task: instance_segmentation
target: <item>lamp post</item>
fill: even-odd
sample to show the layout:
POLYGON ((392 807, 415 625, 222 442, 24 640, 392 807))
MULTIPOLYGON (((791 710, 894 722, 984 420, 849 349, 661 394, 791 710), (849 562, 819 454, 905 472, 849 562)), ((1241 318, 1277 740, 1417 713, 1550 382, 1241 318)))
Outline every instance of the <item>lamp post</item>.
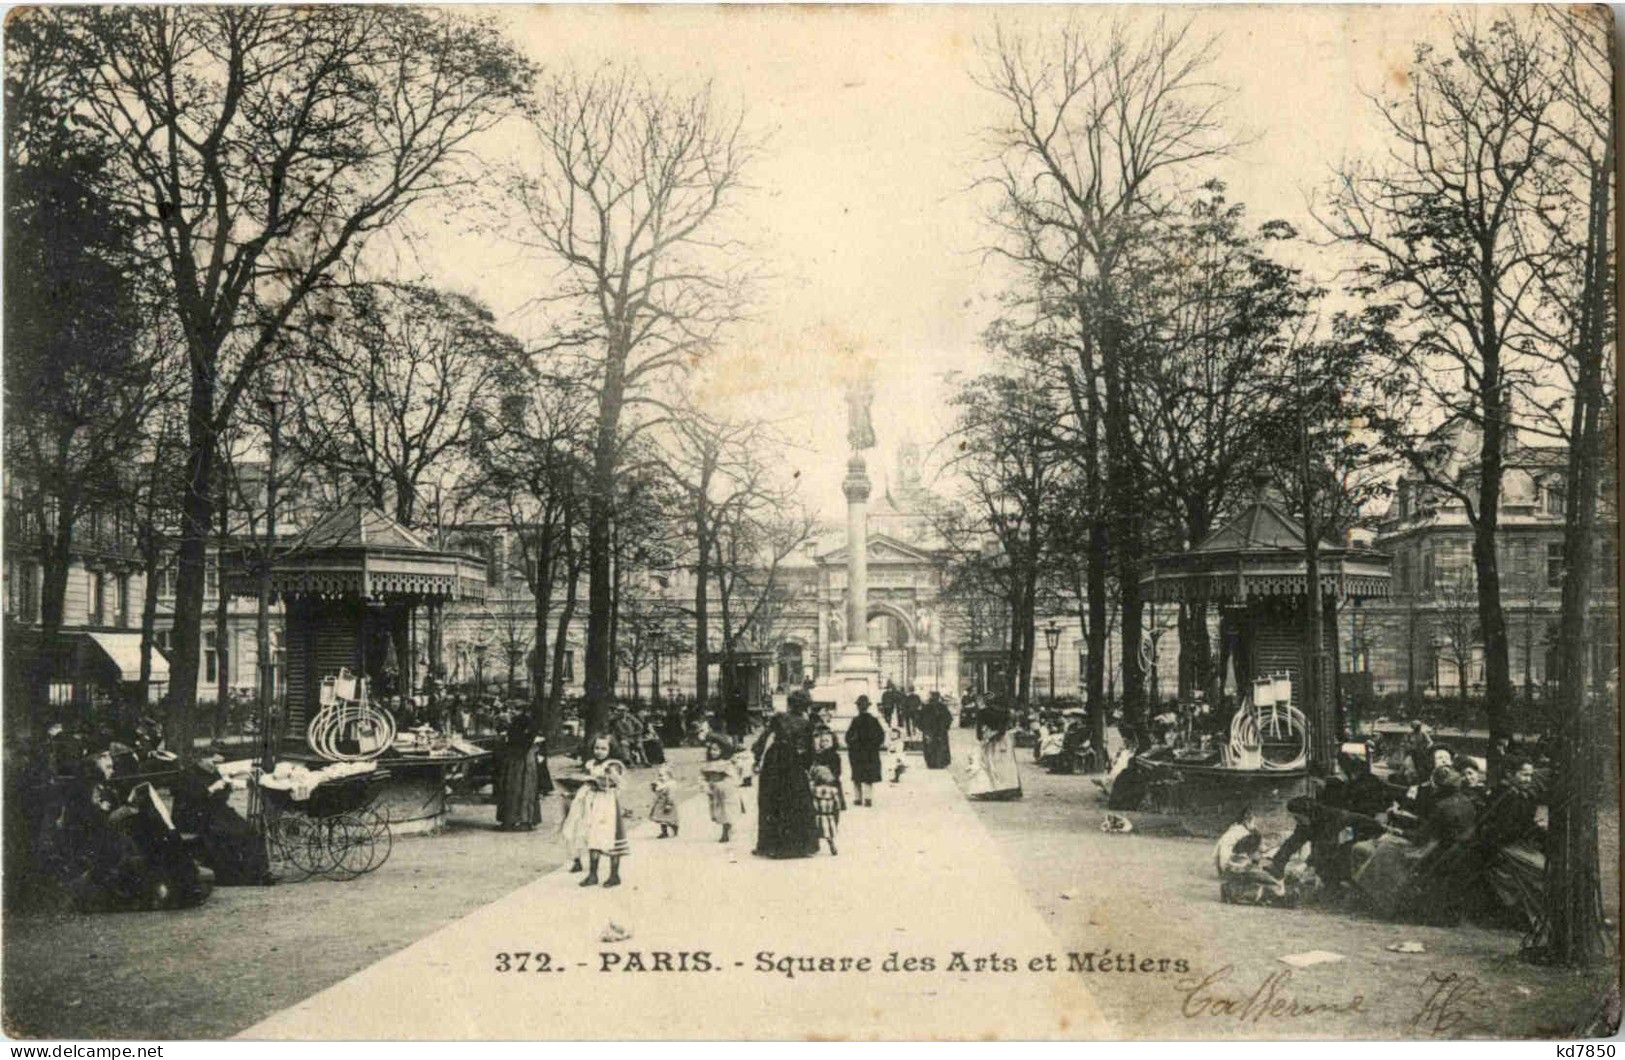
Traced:
POLYGON ((1058 647, 1061 629, 1053 619, 1044 627, 1044 631, 1049 657, 1049 681, 1048 692, 1051 705, 1053 708, 1055 697, 1055 654, 1058 647))
POLYGON ((259 402, 267 412, 269 420, 269 440, 266 485, 266 524, 265 545, 259 566, 256 630, 259 688, 260 748, 261 768, 268 772, 275 766, 274 706, 275 700, 275 663, 272 655, 269 608, 272 589, 272 568, 276 544, 281 413, 287 399, 286 392, 273 386, 263 394, 259 402))
POLYGON ((658 711, 661 705, 660 700, 660 661, 662 644, 665 634, 662 624, 656 622, 649 627, 648 633, 653 661, 653 680, 651 690, 651 698, 652 706, 658 711))

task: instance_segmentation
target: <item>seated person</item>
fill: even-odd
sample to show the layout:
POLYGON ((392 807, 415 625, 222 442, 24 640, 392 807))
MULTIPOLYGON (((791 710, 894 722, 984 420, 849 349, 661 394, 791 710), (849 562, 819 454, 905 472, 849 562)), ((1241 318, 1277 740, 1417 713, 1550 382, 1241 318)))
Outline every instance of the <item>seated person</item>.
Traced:
POLYGON ((1447 766, 1439 766, 1431 779, 1439 793, 1417 837, 1421 845, 1412 855, 1414 871, 1409 886, 1410 914, 1426 923, 1449 925, 1457 923, 1471 904, 1481 863, 1474 840, 1477 814, 1473 803, 1463 791, 1461 776, 1447 766))
POLYGON ((175 804, 175 820, 180 831, 198 834, 205 865, 214 872, 217 883, 224 886, 247 885, 267 885, 276 881, 270 871, 264 842, 243 816, 229 805, 232 784, 220 771, 223 755, 217 747, 181 772, 171 789, 175 804))
POLYGON ((1286 902, 1287 889, 1284 881, 1264 869, 1261 856, 1262 837, 1256 827, 1256 815, 1248 806, 1238 812, 1233 824, 1219 837, 1214 849, 1215 868, 1221 884, 1220 893, 1222 902, 1233 904, 1268 904, 1286 902))
POLYGON ((1476 836, 1484 862, 1484 882, 1488 892, 1486 906, 1493 918, 1523 930, 1539 921, 1544 900, 1546 830, 1537 822, 1538 798, 1535 792, 1535 769, 1531 762, 1514 758, 1504 761, 1507 779, 1487 798, 1478 818, 1476 836))
POLYGON ((1409 789, 1400 801, 1400 809, 1418 822, 1426 819, 1431 813, 1434 803, 1444 795, 1437 786, 1436 779, 1441 768, 1454 775, 1454 754, 1447 748, 1436 745, 1432 749, 1432 773, 1427 779, 1409 789))
MULTIPOLYGON (((1352 847, 1359 841, 1381 835, 1386 829, 1373 817, 1349 811, 1336 804, 1300 796, 1289 800, 1286 808, 1296 821, 1294 831, 1278 848, 1271 860, 1271 871, 1277 876, 1284 875, 1287 863, 1296 852, 1307 844, 1311 848, 1307 860, 1324 886, 1331 888, 1352 881, 1352 847)), ((1327 789, 1341 801, 1347 800, 1347 785, 1327 789)))
POLYGON ((1367 759, 1352 755, 1341 755, 1340 762, 1345 779, 1340 807, 1351 812, 1373 817, 1390 809, 1399 793, 1388 784, 1372 773, 1370 763, 1367 759))
POLYGON ((110 782, 113 777, 112 756, 104 751, 89 757, 84 778, 71 795, 63 819, 69 842, 76 855, 69 887, 77 904, 89 909, 179 908, 199 903, 210 894, 210 886, 186 852, 165 805, 148 784, 138 785, 128 800, 121 800, 110 782))

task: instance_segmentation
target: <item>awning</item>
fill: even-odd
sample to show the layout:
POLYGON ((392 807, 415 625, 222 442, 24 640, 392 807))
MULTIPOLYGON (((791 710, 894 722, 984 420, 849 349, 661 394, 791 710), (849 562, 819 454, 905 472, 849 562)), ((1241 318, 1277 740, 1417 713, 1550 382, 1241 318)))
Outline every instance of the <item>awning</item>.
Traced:
MULTIPOLYGON (((85 636, 94 643, 119 672, 121 681, 139 681, 141 661, 141 634, 135 633, 86 632, 85 636)), ((151 654, 150 681, 163 684, 169 680, 169 665, 162 652, 154 648, 151 654)))

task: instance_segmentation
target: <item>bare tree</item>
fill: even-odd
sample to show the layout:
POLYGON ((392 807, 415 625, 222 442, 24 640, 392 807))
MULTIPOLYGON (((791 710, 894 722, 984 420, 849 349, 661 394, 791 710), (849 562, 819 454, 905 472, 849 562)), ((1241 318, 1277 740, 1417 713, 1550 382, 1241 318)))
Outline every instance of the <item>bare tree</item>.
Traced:
POLYGON ((489 21, 420 9, 226 7, 70 8, 29 13, 63 33, 75 72, 59 102, 106 147, 119 203, 135 212, 164 270, 168 301, 183 335, 187 365, 187 455, 181 525, 168 734, 178 753, 189 756, 200 647, 205 555, 216 503, 216 443, 253 378, 280 351, 279 339, 290 318, 366 240, 428 197, 473 184, 480 171, 467 163, 469 140, 497 123, 528 88, 532 71, 489 21))
POLYGON ((173 348, 155 321, 149 264, 138 243, 138 219, 131 208, 112 200, 107 147, 77 125, 69 114, 74 54, 49 18, 19 17, 8 27, 6 77, 4 323, 5 459, 20 489, 6 527, 7 545, 40 556, 42 573, 38 602, 41 630, 29 704, 16 715, 38 722, 57 649, 70 566, 74 555, 109 543, 75 540, 86 516, 123 509, 133 478, 121 472, 155 441, 143 434, 153 410, 165 398, 165 372, 174 369, 173 348))
POLYGON ((1594 586, 1610 583, 1615 572, 1598 569, 1596 544, 1603 515, 1612 508, 1617 526, 1617 480, 1611 480, 1604 447, 1617 453, 1618 427, 1613 371, 1616 318, 1613 193, 1616 162, 1612 22, 1587 9, 1554 9, 1541 13, 1549 44, 1544 60, 1557 79, 1556 155, 1560 162, 1554 179, 1563 208, 1545 214, 1558 253, 1540 278, 1551 299, 1565 309, 1551 339, 1572 394, 1565 434, 1569 449, 1564 486, 1564 565, 1558 643, 1558 765, 1549 795, 1550 833, 1545 911, 1528 944, 1534 958, 1564 965, 1587 965, 1606 960, 1612 948, 1601 892, 1597 810, 1607 799, 1601 755, 1614 736, 1598 723, 1604 716, 1617 716, 1618 704, 1588 682, 1591 647, 1590 611, 1594 586))
POLYGON ((1426 483, 1460 502, 1474 531, 1473 552, 1485 665, 1485 702, 1492 747, 1507 733, 1511 693, 1507 636, 1496 551, 1505 452, 1519 425, 1514 421, 1518 395, 1533 392, 1540 337, 1537 278, 1550 263, 1551 243, 1541 230, 1555 94, 1543 61, 1520 17, 1499 17, 1487 26, 1474 14, 1454 18, 1447 52, 1419 44, 1402 97, 1372 100, 1389 131, 1390 155, 1376 167, 1351 165, 1339 174, 1322 222, 1334 238, 1360 255, 1358 292, 1381 303, 1368 313, 1388 334, 1368 350, 1387 408, 1375 421, 1388 442, 1426 483), (1472 459, 1473 472, 1464 475, 1458 458, 1472 459))
POLYGON ((737 687, 739 671, 738 650, 743 643, 765 650, 775 617, 784 605, 786 592, 781 569, 784 561, 812 537, 817 522, 794 502, 789 490, 771 494, 760 490, 748 500, 721 510, 713 539, 721 625, 719 677, 728 730, 741 737, 748 730, 748 720, 742 714, 746 702, 745 690, 737 687))
MULTIPOLYGON (((998 199, 993 220, 1003 239, 998 251, 1028 273, 1036 288, 1073 301, 1079 365, 1069 378, 1079 388, 1099 380, 1099 395, 1079 394, 1075 405, 1099 404, 1106 509, 1115 515, 1106 529, 1116 574, 1123 644, 1137 646, 1142 634, 1141 566, 1145 552, 1136 511, 1143 488, 1131 415, 1135 371, 1124 306, 1133 289, 1123 281, 1130 257, 1175 190, 1171 182, 1227 149, 1218 114, 1227 93, 1207 78, 1217 42, 1192 33, 1189 24, 1160 16, 1141 33, 1118 21, 1104 31, 1076 22, 1043 40, 1023 40, 998 32, 980 82, 1003 103, 1004 119, 989 133, 998 199)), ((1123 658, 1125 717, 1137 725, 1144 705, 1145 679, 1136 650, 1128 649, 1123 658)))
POLYGON ((1008 661, 1011 699, 1024 707, 1029 701, 1040 591, 1049 577, 1051 530, 1062 517, 1055 503, 1055 488, 1064 460, 1053 440, 1060 413, 1056 394, 1049 392, 1031 375, 989 373, 966 381, 953 399, 959 413, 952 437, 956 453, 953 465, 966 487, 965 507, 970 516, 969 533, 962 535, 960 549, 975 551, 988 541, 997 545, 999 560, 985 571, 994 575, 1005 599, 1009 622, 1008 661))
POLYGON ((584 681, 591 729, 600 727, 614 692, 612 532, 616 479, 632 437, 655 418, 640 414, 660 404, 660 386, 709 349, 719 333, 737 315, 741 277, 722 225, 752 152, 739 117, 722 112, 708 88, 688 95, 665 89, 623 71, 608 69, 591 74, 559 76, 545 85, 532 111, 533 140, 525 166, 511 184, 523 221, 512 237, 541 254, 556 270, 548 291, 535 300, 555 315, 555 323, 591 350, 597 401, 587 499, 588 623, 584 681))
POLYGON ((685 497, 683 520, 690 542, 685 554, 692 558, 695 584, 693 595, 693 641, 696 660, 695 695, 702 704, 708 702, 711 625, 710 601, 717 569, 718 539, 724 525, 761 501, 765 469, 758 450, 776 440, 767 425, 757 420, 729 421, 686 406, 670 424, 664 447, 667 465, 685 497))
POLYGON ((584 460, 593 412, 590 391, 569 361, 552 354, 541 354, 510 367, 499 394, 497 422, 483 424, 474 434, 474 474, 464 486, 511 532, 518 544, 521 571, 533 603, 531 709, 543 732, 556 736, 568 631, 576 609, 579 579, 584 569, 584 502, 587 468, 584 460), (562 590, 563 597, 556 617, 553 608, 562 590), (557 623, 550 645, 550 623, 557 623))
POLYGON ((322 465, 353 483, 376 508, 391 510, 398 521, 411 526, 417 515, 423 487, 447 474, 465 455, 478 428, 493 421, 496 386, 524 356, 518 342, 498 329, 489 310, 470 298, 416 285, 358 284, 320 300, 322 318, 305 353, 290 365, 290 378, 301 399, 290 406, 289 445, 307 463, 322 465))

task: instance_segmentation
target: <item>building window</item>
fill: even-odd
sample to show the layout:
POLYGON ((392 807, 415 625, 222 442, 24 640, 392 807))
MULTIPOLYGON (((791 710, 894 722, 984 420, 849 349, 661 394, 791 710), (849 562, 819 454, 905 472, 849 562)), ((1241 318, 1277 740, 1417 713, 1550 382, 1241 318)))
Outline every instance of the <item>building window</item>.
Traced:
POLYGON ((176 594, 177 570, 175 566, 169 565, 159 570, 159 580, 158 597, 172 599, 176 594))
POLYGON ((87 572, 90 580, 90 601, 88 621, 93 625, 102 625, 106 623, 105 575, 99 572, 87 572))
POLYGON ((1547 588, 1561 588, 1564 570, 1564 547, 1562 542, 1552 542, 1547 544, 1546 575, 1547 588))
POLYGON ((153 636, 153 645, 167 656, 172 652, 172 631, 168 629, 154 631, 153 636))
POLYGON ((129 609, 131 579, 128 574, 121 574, 116 576, 115 583, 115 625, 121 628, 127 628, 131 625, 129 609))
POLYGON ((575 681, 574 663, 575 653, 573 649, 568 649, 564 654, 564 679, 567 683, 575 681))
POLYGON ((1561 484, 1555 481, 1545 490, 1546 510, 1547 514, 1557 516, 1564 516, 1565 492, 1561 484))
POLYGON ((219 579, 219 566, 218 559, 211 559, 206 562, 205 585, 206 595, 216 595, 218 591, 219 579))
POLYGON ((213 683, 218 680, 219 666, 217 634, 213 632, 205 632, 204 637, 205 682, 213 683))

